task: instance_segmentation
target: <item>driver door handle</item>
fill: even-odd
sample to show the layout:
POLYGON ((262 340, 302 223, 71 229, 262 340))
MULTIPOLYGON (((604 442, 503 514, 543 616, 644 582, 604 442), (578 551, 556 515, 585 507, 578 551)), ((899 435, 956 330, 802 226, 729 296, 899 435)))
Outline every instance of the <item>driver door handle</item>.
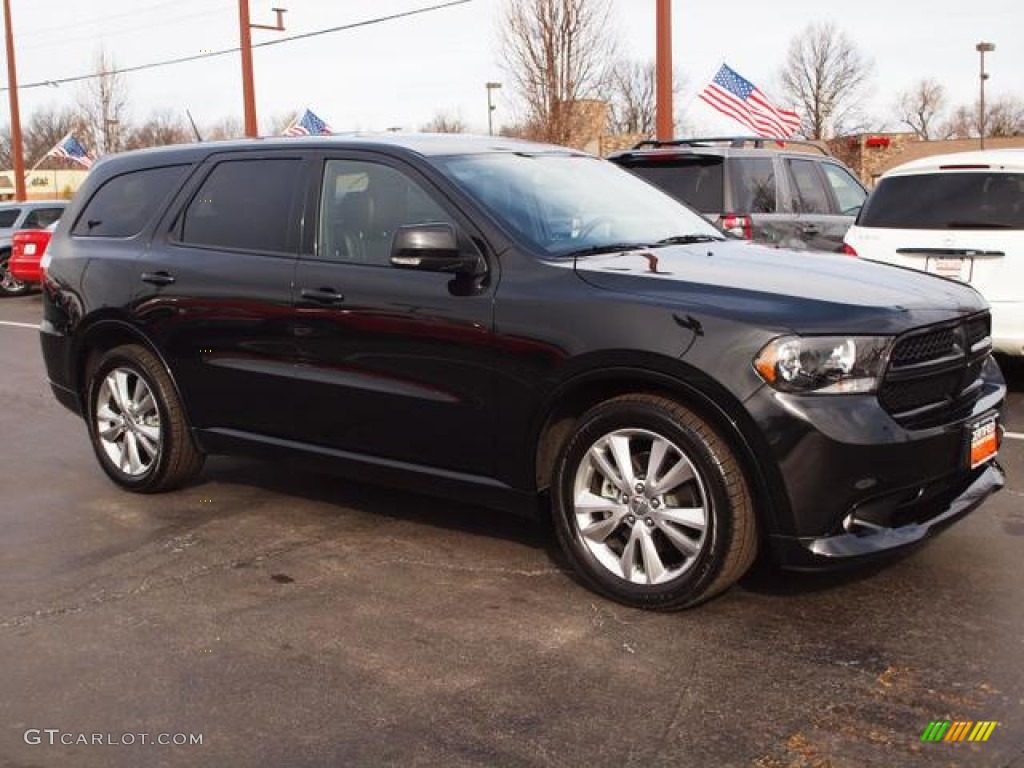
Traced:
POLYGON ((338 292, 332 287, 321 287, 317 289, 306 288, 300 289, 300 295, 302 299, 323 304, 338 304, 344 301, 344 295, 338 292))
POLYGON ((157 286, 164 286, 172 284, 175 282, 175 277, 166 271, 159 271, 157 272, 150 272, 142 273, 141 278, 142 281, 157 286))

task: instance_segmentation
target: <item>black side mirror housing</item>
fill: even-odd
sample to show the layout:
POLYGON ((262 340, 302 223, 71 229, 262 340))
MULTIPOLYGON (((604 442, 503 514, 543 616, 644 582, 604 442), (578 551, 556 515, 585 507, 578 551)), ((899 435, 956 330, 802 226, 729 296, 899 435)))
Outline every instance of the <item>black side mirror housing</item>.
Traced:
POLYGON ((390 259, 391 265, 397 268, 436 272, 445 272, 473 276, 479 276, 485 273, 486 269, 483 258, 474 248, 471 252, 460 248, 457 234, 453 226, 447 223, 429 223, 401 227, 395 232, 390 259))

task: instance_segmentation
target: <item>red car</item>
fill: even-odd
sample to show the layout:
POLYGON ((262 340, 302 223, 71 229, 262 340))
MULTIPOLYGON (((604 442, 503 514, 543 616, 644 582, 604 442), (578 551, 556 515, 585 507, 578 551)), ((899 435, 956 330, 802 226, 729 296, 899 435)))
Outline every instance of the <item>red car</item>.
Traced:
POLYGON ((11 255, 8 265, 10 275, 20 282, 38 284, 42 282, 41 260, 51 239, 55 225, 42 229, 22 230, 13 234, 11 255))

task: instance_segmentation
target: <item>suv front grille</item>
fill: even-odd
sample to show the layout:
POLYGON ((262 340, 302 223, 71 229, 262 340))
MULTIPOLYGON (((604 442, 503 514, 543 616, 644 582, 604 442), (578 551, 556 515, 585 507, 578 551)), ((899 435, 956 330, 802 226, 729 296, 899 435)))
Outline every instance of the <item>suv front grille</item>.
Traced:
POLYGON ((925 428, 951 422, 968 415, 981 393, 981 372, 984 361, 991 353, 990 327, 991 321, 988 312, 962 320, 911 332, 897 339, 890 356, 890 362, 879 391, 879 401, 898 423, 908 428, 925 428))

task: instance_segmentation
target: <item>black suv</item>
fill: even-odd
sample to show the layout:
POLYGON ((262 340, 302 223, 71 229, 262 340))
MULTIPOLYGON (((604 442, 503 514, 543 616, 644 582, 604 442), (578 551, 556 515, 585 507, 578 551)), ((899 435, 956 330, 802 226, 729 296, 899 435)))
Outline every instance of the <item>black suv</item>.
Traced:
POLYGON ((824 254, 818 259, 727 240, 702 217, 610 163, 571 150, 494 138, 391 137, 262 140, 165 148, 113 156, 98 162, 55 231, 46 272, 42 347, 54 395, 85 419, 100 466, 119 486, 138 492, 158 492, 188 483, 211 452, 287 457, 352 476, 551 517, 566 555, 592 588, 628 604, 662 609, 688 606, 725 589, 745 573, 762 544, 791 567, 827 566, 878 555, 921 541, 976 507, 1005 481, 995 457, 1006 385, 990 353, 988 309, 969 286, 912 271, 824 254))
POLYGON ((624 167, 705 215, 723 231, 741 238, 798 250, 843 251, 843 237, 853 222, 868 193, 849 170, 817 144, 787 139, 741 138, 737 137, 641 142, 631 150, 613 154, 608 159, 624 167))

